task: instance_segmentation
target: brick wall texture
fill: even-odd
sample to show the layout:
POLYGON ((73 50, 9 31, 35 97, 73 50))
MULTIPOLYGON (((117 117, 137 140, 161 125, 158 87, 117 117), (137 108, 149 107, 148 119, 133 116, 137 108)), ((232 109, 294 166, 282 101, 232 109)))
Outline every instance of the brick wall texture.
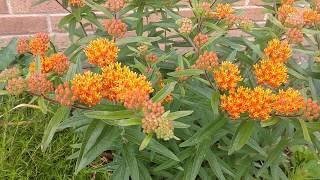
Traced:
MULTIPOLYGON (((34 34, 38 32, 46 32, 50 34, 52 40, 59 46, 63 47, 68 45, 68 37, 66 33, 62 30, 57 27, 59 20, 64 16, 68 14, 55 0, 50 0, 40 5, 34 6, 33 5, 34 0, 0 0, 0 47, 4 46, 14 37, 27 37, 34 34)), ((233 3, 234 9, 241 9, 244 15, 246 15, 258 23, 262 23, 265 19, 265 15, 263 9, 261 5, 263 4, 261 0, 241 0, 233 3)), ((192 11, 186 9, 182 14, 186 16, 190 16, 192 11)), ((233 33, 237 34, 236 29, 233 33)))

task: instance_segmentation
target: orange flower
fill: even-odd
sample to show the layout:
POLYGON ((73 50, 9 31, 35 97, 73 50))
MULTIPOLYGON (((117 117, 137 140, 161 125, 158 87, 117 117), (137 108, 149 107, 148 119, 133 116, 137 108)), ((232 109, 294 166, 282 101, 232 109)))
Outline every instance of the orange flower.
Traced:
POLYGON ((145 56, 145 59, 148 63, 152 63, 150 64, 157 62, 158 60, 158 56, 155 54, 151 53, 145 56))
POLYGON ((319 24, 320 18, 320 14, 317 13, 319 12, 309 9, 307 9, 303 11, 303 19, 306 25, 313 26, 317 24, 318 22, 319 24))
POLYGON ((196 62, 194 66, 194 68, 199 69, 211 71, 213 68, 219 65, 217 54, 215 52, 205 51, 203 55, 202 54, 196 62))
POLYGON ((50 92, 54 90, 53 85, 53 83, 47 79, 47 75, 45 74, 41 74, 41 73, 39 74, 32 74, 28 79, 28 87, 29 91, 37 95, 45 95, 50 92))
POLYGON ((69 4, 73 6, 80 7, 86 6, 85 5, 85 4, 84 0, 69 0, 69 4))
POLYGON ((29 42, 29 46, 30 50, 33 55, 38 55, 43 56, 49 48, 49 38, 48 34, 44 33, 37 33, 33 39, 29 42))
POLYGON ((281 3, 284 4, 291 5, 296 1, 294 0, 282 0, 281 3))
POLYGON ((128 91, 130 91, 134 89, 138 89, 142 92, 146 94, 149 94, 153 92, 153 90, 150 82, 148 82, 146 77, 142 75, 138 75, 138 74, 130 70, 127 66, 121 67, 121 63, 115 63, 105 67, 102 69, 103 83, 102 81, 103 87, 103 96, 111 101, 113 101, 124 102, 127 97, 128 93, 128 91))
POLYGON ((145 92, 146 91, 142 91, 139 89, 135 89, 131 90, 128 90, 126 96, 126 98, 124 100, 124 106, 129 109, 141 109, 149 99, 149 93, 145 92))
MULTIPOLYGON (((40 69, 41 73, 49 73, 52 69, 54 65, 53 62, 47 57, 43 56, 40 58, 41 64, 41 65, 40 69)), ((35 73, 36 71, 36 64, 35 60, 29 64, 29 70, 31 73, 35 73)))
POLYGON ((187 34, 191 33, 193 27, 192 20, 188 18, 182 18, 178 20, 177 19, 176 24, 179 25, 179 29, 178 29, 181 34, 187 34))
POLYGON ((248 108, 248 103, 250 98, 250 91, 248 88, 242 87, 240 87, 235 90, 230 90, 229 95, 227 95, 225 94, 220 97, 221 101, 221 102, 220 106, 222 110, 227 112, 231 119, 239 119, 241 114, 246 112, 248 108))
POLYGON ((69 82, 65 82, 64 84, 60 84, 55 91, 56 98, 55 96, 56 101, 60 103, 61 105, 66 106, 71 106, 77 99, 77 97, 73 95, 72 91, 70 87, 69 82))
POLYGON ((274 109, 277 114, 288 115, 293 115, 299 112, 305 105, 303 96, 296 90, 292 88, 290 88, 285 91, 284 90, 280 90, 278 94, 276 95, 276 99, 273 106, 274 109))
POLYGON ((263 89, 262 87, 258 86, 252 92, 251 90, 250 97, 252 97, 248 99, 248 109, 249 117, 252 119, 261 119, 262 121, 266 120, 270 118, 270 115, 273 109, 273 104, 275 97, 270 89, 263 89))
POLYGON ((121 19, 117 19, 113 18, 115 19, 109 19, 105 20, 104 24, 105 28, 109 35, 116 37, 123 37, 127 31, 127 25, 120 20, 121 19))
POLYGON ((62 53, 57 53, 53 55, 49 58, 49 62, 50 60, 52 64, 52 71, 58 74, 58 75, 62 75, 67 72, 68 68, 69 68, 70 62, 66 56, 62 53))
POLYGON ((296 28, 291 28, 287 31, 286 35, 290 43, 297 44, 302 43, 304 39, 304 37, 302 31, 296 28))
POLYGON ((113 12, 117 12, 121 10, 125 5, 125 0, 107 0, 106 5, 105 3, 105 7, 109 9, 109 10, 113 12))
POLYGON ((304 117, 308 120, 314 120, 318 119, 320 115, 319 116, 320 112, 320 105, 315 101, 314 101, 310 98, 308 98, 307 103, 306 101, 305 106, 303 110, 304 113, 304 117))
POLYGON ((223 19, 229 16, 234 13, 234 11, 231 6, 230 4, 217 4, 216 7, 216 13, 215 11, 214 16, 218 18, 219 19, 223 19))
POLYGON ((285 18, 284 25, 287 27, 293 28, 297 28, 301 29, 304 25, 304 22, 305 24, 303 17, 303 15, 300 11, 298 12, 290 14, 286 19, 285 18))
POLYGON ((266 60, 262 60, 259 64, 255 64, 254 67, 255 74, 257 78, 258 83, 260 84, 264 84, 269 85, 274 88, 276 88, 280 86, 281 84, 286 83, 288 79, 288 75, 287 73, 288 71, 286 67, 283 63, 275 63, 272 61, 266 60))
POLYGON ((279 41, 278 39, 274 39, 268 42, 268 46, 264 49, 264 51, 269 60, 274 62, 276 63, 280 62, 284 63, 288 60, 292 53, 292 51, 287 41, 279 41))
POLYGON ((197 48, 201 48, 206 42, 207 44, 209 37, 208 39, 208 35, 200 33, 194 37, 194 42, 197 48))
POLYGON ((213 71, 214 73, 214 78, 217 85, 219 89, 224 90, 230 90, 236 88, 237 84, 242 80, 242 77, 240 75, 240 71, 238 67, 234 64, 228 61, 223 61, 225 62, 222 62, 221 66, 213 71))
POLYGON ((292 15, 292 14, 297 12, 297 9, 294 7, 290 5, 285 4, 281 6, 278 9, 278 18, 280 22, 284 23, 288 16, 292 15))
POLYGON ((28 39, 24 38, 20 38, 22 39, 18 39, 16 50, 18 54, 23 54, 28 52, 29 50, 29 48, 28 39))
POLYGON ((102 97, 102 79, 101 75, 92 73, 88 71, 83 74, 78 74, 73 78, 72 83, 72 92, 74 95, 76 97, 83 103, 91 107, 99 103, 102 97))
POLYGON ((101 67, 103 67, 115 62, 117 58, 119 50, 117 46, 112 42, 104 38, 99 38, 99 39, 91 41, 85 50, 85 53, 88 58, 89 63, 97 65, 101 67))

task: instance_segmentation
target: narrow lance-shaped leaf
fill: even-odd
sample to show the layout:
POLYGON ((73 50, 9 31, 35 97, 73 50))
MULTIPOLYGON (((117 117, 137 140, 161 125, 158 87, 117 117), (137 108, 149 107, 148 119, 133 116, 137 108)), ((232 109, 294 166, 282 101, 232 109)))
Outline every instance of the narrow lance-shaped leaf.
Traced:
POLYGON ((155 102, 159 102, 166 98, 174 89, 176 84, 178 83, 176 82, 173 82, 166 84, 156 95, 152 97, 152 101, 155 102))

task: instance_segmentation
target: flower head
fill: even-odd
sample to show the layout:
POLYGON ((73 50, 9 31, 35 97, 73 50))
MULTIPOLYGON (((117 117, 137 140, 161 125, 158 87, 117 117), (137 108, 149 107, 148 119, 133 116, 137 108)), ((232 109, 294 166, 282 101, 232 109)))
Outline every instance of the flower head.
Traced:
POLYGON ((176 22, 179 27, 179 29, 178 29, 181 34, 190 34, 192 30, 193 27, 192 20, 188 18, 182 18, 176 21, 176 22))
POLYGON ((216 7, 216 11, 214 15, 216 17, 219 19, 223 19, 229 16, 234 13, 234 11, 231 6, 230 4, 217 4, 216 7))
POLYGON ((274 88, 276 88, 280 86, 282 84, 287 82, 288 78, 288 71, 286 67, 283 63, 276 63, 272 61, 266 60, 262 60, 259 64, 255 64, 254 67, 255 74, 257 78, 258 83, 261 84, 269 85, 274 88))
POLYGON ((280 90, 278 94, 276 95, 276 99, 273 106, 274 109, 277 114, 286 115, 292 115, 296 114, 301 110, 304 108, 305 104, 303 96, 296 90, 292 88, 290 88, 285 91, 284 90, 280 90))
POLYGON ((56 101, 60 103, 61 105, 66 106, 71 106, 77 99, 77 98, 73 93, 70 87, 69 82, 65 82, 64 84, 60 84, 55 91, 55 97, 56 101))
POLYGON ((172 139, 170 138, 174 138, 174 129, 173 122, 168 120, 165 118, 161 118, 161 121, 159 121, 159 125, 158 126, 154 131, 158 139, 162 139, 166 141, 172 139))
POLYGON ((242 79, 239 68, 234 64, 228 61, 224 61, 218 68, 213 71, 214 73, 214 78, 217 85, 219 89, 224 90, 229 90, 234 89, 237 85, 242 79))
POLYGON ((248 103, 248 109, 249 117, 252 119, 261 119, 262 121, 267 120, 270 118, 270 115, 273 109, 273 104, 275 97, 270 89, 264 89, 260 86, 259 86, 252 90, 250 94, 251 98, 249 98, 248 103))
POLYGON ((2 81, 6 81, 20 76, 21 72, 20 71, 17 67, 11 67, 11 68, 3 70, 0 74, 0 82, 2 81))
POLYGON ((138 89, 144 94, 149 94, 154 91, 153 90, 153 89, 150 82, 148 82, 146 77, 142 75, 138 75, 138 74, 132 71, 126 66, 122 67, 120 63, 115 63, 107 66, 102 69, 103 73, 102 72, 103 79, 102 83, 103 87, 103 93, 102 91, 103 96, 111 101, 124 102, 127 98, 127 96, 131 94, 127 92, 134 89, 138 89))
POLYGON ((304 25, 304 23, 305 23, 303 18, 303 14, 299 12, 294 12, 296 13, 293 13, 287 16, 285 20, 284 21, 284 25, 287 27, 293 28, 297 28, 301 29, 304 25))
POLYGON ((145 55, 147 52, 149 48, 149 46, 145 44, 141 44, 143 45, 138 46, 137 49, 141 55, 145 55))
POLYGON ((79 101, 91 107, 99 103, 102 97, 102 79, 101 75, 92 73, 88 71, 82 74, 78 74, 73 78, 72 83, 72 91, 73 95, 79 99, 79 101))
POLYGON ((287 17, 297 12, 297 9, 294 7, 290 5, 285 4, 281 6, 278 9, 278 18, 280 22, 284 23, 287 17))
POLYGON ((292 53, 292 51, 287 41, 279 41, 278 39, 274 39, 268 42, 268 46, 264 49, 264 51, 269 60, 275 62, 275 63, 280 62, 284 63, 287 62, 292 53))
POLYGON ((194 37, 194 42, 197 48, 201 48, 206 42, 207 44, 209 37, 208 39, 208 35, 200 33, 194 37))
POLYGON ((121 10, 125 5, 125 0, 107 0, 106 5, 105 3, 105 7, 109 9, 109 10, 113 12, 117 12, 121 10))
POLYGON ((286 35, 289 41, 289 43, 298 44, 303 42, 304 38, 302 31, 296 28, 291 28, 287 31, 286 35))
POLYGON ((33 94, 40 95, 45 95, 50 92, 54 90, 53 85, 53 83, 47 79, 47 75, 46 74, 38 73, 33 73, 35 74, 31 74, 31 75, 28 79, 28 87, 29 91, 33 93, 33 94))
POLYGON ((22 39, 18 39, 16 50, 18 54, 23 54, 28 52, 29 50, 29 46, 28 42, 29 43, 28 39, 24 38, 20 38, 22 39))
POLYGON ((119 19, 118 19, 112 18, 114 19, 109 19, 105 20, 104 24, 105 28, 109 35, 113 36, 114 37, 120 37, 120 38, 124 36, 127 31, 127 25, 124 23, 119 19))
POLYGON ((112 42, 104 38, 99 38, 99 39, 91 41, 85 50, 85 53, 88 58, 89 63, 97 65, 101 67, 107 66, 107 65, 115 62, 117 58, 119 50, 117 46, 112 42))
POLYGON ((37 33, 34 38, 30 40, 29 45, 30 50, 32 54, 36 56, 37 55, 43 56, 49 48, 49 38, 48 34, 44 33, 37 33))
POLYGON ((201 2, 203 3, 199 3, 196 9, 197 9, 196 11, 199 15, 201 17, 205 18, 209 18, 213 16, 214 15, 211 8, 211 3, 207 2, 201 2))
POLYGON ((199 69, 211 71, 213 68, 218 66, 219 64, 217 54, 214 52, 209 51, 205 51, 204 54, 200 55, 199 59, 196 62, 194 66, 194 68, 199 69))
POLYGON ((126 98, 124 100, 124 106, 129 109, 139 109, 143 108, 145 104, 149 99, 149 93, 148 93, 145 91, 140 91, 142 90, 135 88, 137 89, 129 90, 127 91, 126 98))
POLYGON ((310 98, 309 97, 306 103, 305 102, 305 107, 303 108, 304 116, 307 120, 315 120, 319 118, 320 114, 320 105, 315 101, 314 101, 310 98))
POLYGON ((52 64, 52 71, 60 75, 62 75, 67 72, 68 68, 69 68, 70 62, 66 56, 62 53, 57 53, 53 55, 49 58, 49 62, 50 60, 52 64))
POLYGON ((306 25, 311 26, 315 26, 313 25, 319 24, 320 18, 320 14, 318 14, 318 12, 314 10, 308 9, 307 9, 303 11, 303 19, 306 25))
POLYGON ((15 78, 8 80, 6 87, 6 91, 7 90, 9 94, 14 95, 19 95, 23 93, 27 88, 27 84, 26 80, 21 77, 17 77, 19 78, 15 78))
POLYGON ((252 29, 252 28, 254 25, 253 21, 246 16, 243 16, 239 18, 238 21, 238 25, 241 29, 245 30, 249 30, 252 29))
POLYGON ((241 86, 236 89, 231 89, 228 95, 225 94, 220 97, 221 101, 221 102, 220 106, 222 110, 227 112, 231 119, 238 119, 242 113, 245 113, 248 109, 249 104, 248 103, 250 98, 250 90, 247 88, 241 86))
MULTIPOLYGON (((48 57, 42 56, 40 59, 40 65, 41 63, 40 69, 41 73, 48 73, 53 70, 52 69, 54 65, 54 64, 48 57)), ((35 60, 29 64, 29 70, 31 73, 35 73, 36 71, 36 64, 35 60)))
POLYGON ((281 0, 281 4, 293 5, 292 4, 296 1, 294 0, 281 0))
POLYGON ((152 133, 158 128, 160 123, 163 119, 162 115, 165 111, 163 105, 162 107, 161 103, 154 103, 150 100, 146 102, 144 107, 143 110, 144 114, 144 118, 142 120, 142 125, 144 133, 152 133))
POLYGON ((85 4, 84 0, 69 0, 69 4, 76 7, 81 7, 85 6, 85 4))
POLYGON ((158 60, 158 56, 155 54, 151 53, 145 56, 145 59, 148 63, 152 63, 150 64, 157 62, 158 60))

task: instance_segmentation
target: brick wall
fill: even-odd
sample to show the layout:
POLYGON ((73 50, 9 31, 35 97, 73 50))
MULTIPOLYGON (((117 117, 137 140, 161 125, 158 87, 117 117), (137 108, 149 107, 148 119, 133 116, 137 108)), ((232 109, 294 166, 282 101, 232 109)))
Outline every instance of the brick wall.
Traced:
MULTIPOLYGON (((68 38, 67 34, 57 27, 58 21, 64 16, 68 13, 62 8, 59 5, 55 0, 50 0, 40 5, 32 6, 32 3, 36 0, 0 0, 0 47, 5 45, 9 42, 11 38, 16 37, 27 37, 38 32, 46 32, 50 34, 51 38, 58 46, 63 47, 67 46, 68 42, 67 40, 68 38)), ((261 0, 241 0, 234 3, 234 8, 243 10, 244 14, 248 16, 254 20, 259 23, 263 22, 265 16, 263 12, 263 9, 260 5, 262 4, 261 0)), ((187 16, 191 15, 190 11, 184 10, 183 14, 187 16)), ((240 33, 236 30, 233 30, 235 34, 240 33)))

